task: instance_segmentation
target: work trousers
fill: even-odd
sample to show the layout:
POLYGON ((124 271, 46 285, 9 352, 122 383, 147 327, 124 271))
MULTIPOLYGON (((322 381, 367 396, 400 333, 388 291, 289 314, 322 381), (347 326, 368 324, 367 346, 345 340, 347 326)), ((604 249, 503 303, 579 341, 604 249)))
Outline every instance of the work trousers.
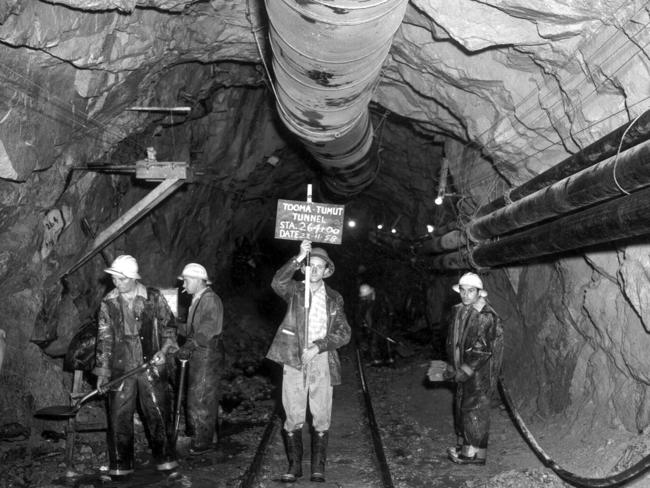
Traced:
POLYGON ((329 431, 331 420, 333 389, 331 382, 327 352, 321 352, 308 365, 301 370, 285 365, 283 373, 282 400, 286 416, 284 429, 289 432, 301 429, 306 420, 307 404, 312 415, 313 429, 319 432, 329 431))
POLYGON ((478 392, 473 388, 471 388, 471 394, 467 392, 464 384, 460 383, 457 386, 455 401, 455 413, 454 417, 456 434, 464 439, 464 444, 483 449, 488 447, 489 430, 490 420, 490 398, 487 392, 478 392))
POLYGON ((217 423, 219 392, 219 387, 222 365, 222 355, 217 340, 213 340, 208 347, 199 347, 194 350, 188 364, 188 384, 186 409, 187 407, 187 432, 192 438, 192 448, 201 449, 211 447, 217 423))
POLYGON ((126 379, 122 383, 120 389, 108 392, 108 452, 111 471, 118 472, 131 470, 134 466, 134 414, 138 404, 147 430, 150 445, 155 463, 160 470, 169 469, 176 466, 174 448, 170 443, 169 430, 171 422, 168 388, 168 382, 156 370, 150 368, 144 372, 126 379))

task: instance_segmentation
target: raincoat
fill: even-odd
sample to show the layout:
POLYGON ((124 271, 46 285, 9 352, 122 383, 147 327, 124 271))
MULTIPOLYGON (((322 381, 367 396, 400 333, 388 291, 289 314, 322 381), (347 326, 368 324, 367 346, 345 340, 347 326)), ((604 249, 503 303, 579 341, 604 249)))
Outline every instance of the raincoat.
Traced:
MULTIPOLYGON (((98 376, 116 377, 150 360, 167 339, 175 341, 176 327, 170 307, 158 290, 137 283, 136 294, 133 304, 133 324, 127 326, 126 303, 117 290, 113 290, 105 296, 100 306, 94 374, 98 376)), ((174 449, 170 442, 171 410, 172 397, 166 367, 152 367, 141 373, 126 379, 115 389, 108 393, 108 450, 111 474, 123 474, 132 470, 134 462, 134 438, 133 417, 138 403, 149 434, 149 442, 158 470, 170 469, 176 466, 174 449)))
POLYGON ((188 313, 188 336, 183 347, 192 351, 188 366, 187 415, 188 433, 192 438, 192 448, 199 450, 207 449, 212 443, 217 421, 219 393, 218 388, 224 364, 224 350, 221 338, 223 319, 223 307, 221 299, 212 289, 206 288, 191 304, 188 313))
POLYGON ((466 306, 459 304, 454 307, 454 317, 451 323, 446 343, 448 359, 454 369, 447 372, 444 378, 456 380, 457 386, 455 401, 455 426, 457 435, 464 438, 465 443, 480 448, 487 448, 489 429, 490 399, 497 382, 501 361, 501 349, 503 341, 503 331, 501 321, 497 314, 484 298, 480 298, 475 304, 466 306))
MULTIPOLYGON (((305 344, 305 309, 304 304, 305 282, 292 280, 293 274, 302 266, 293 258, 276 272, 271 285, 274 291, 287 302, 288 306, 285 316, 274 338, 266 357, 271 360, 284 365, 288 365, 296 369, 302 369, 301 355, 305 344)), ((345 314, 343 298, 339 293, 323 283, 326 292, 327 324, 327 331, 325 337, 314 341, 320 352, 328 351, 328 360, 331 386, 341 384, 341 366, 337 349, 347 344, 350 339, 351 330, 345 314)))

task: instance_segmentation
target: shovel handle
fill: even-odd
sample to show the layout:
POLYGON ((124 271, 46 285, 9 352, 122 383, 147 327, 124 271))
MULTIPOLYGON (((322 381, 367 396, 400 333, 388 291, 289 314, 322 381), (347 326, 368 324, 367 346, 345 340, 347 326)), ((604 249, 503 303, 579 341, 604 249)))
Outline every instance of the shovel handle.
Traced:
MULTIPOLYGON (((125 379, 146 370, 149 366, 153 365, 153 359, 133 369, 110 381, 102 386, 102 390, 107 390, 120 383, 125 379)), ((98 388, 87 394, 78 401, 74 406, 79 406, 86 401, 90 399, 100 393, 100 389, 98 388)))
POLYGON ((388 341, 395 344, 400 344, 400 343, 388 336, 367 325, 363 326, 365 327, 374 333, 388 341))
POLYGON ((173 441, 172 443, 174 446, 178 437, 178 433, 180 424, 180 415, 182 403, 183 394, 185 382, 185 374, 187 359, 180 359, 181 368, 179 374, 179 380, 177 397, 177 401, 174 414, 174 422, 173 441))

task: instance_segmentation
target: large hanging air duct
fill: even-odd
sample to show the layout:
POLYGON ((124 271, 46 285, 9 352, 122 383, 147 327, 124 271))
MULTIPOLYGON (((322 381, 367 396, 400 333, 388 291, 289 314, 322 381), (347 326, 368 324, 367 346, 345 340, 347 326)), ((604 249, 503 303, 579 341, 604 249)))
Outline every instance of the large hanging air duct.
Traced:
POLYGON ((266 8, 270 22, 269 37, 272 50, 276 100, 280 118, 290 131, 296 135, 324 170, 324 184, 330 192, 340 197, 347 197, 360 192, 374 180, 377 168, 370 163, 370 151, 373 140, 373 130, 368 106, 380 76, 380 71, 391 45, 393 36, 402 21, 408 0, 329 0, 266 0, 266 8))

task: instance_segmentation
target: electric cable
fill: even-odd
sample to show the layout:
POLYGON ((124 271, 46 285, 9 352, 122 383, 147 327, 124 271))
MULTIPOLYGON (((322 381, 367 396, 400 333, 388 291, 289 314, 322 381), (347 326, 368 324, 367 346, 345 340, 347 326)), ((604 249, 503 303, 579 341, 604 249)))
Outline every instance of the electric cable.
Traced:
MULTIPOLYGON (((601 65, 612 57, 618 52, 627 46, 630 41, 629 37, 623 36, 623 41, 621 45, 615 48, 611 54, 598 64, 601 65)), ((539 95, 539 90, 531 90, 513 109, 514 114, 518 108, 522 107, 524 103, 529 101, 534 95, 539 95)), ((507 118, 504 116, 498 120, 476 137, 479 139, 497 126, 501 122, 507 118)), ((620 30, 616 30, 608 39, 601 43, 600 47, 611 44, 611 40, 620 33, 620 30)), ((630 23, 633 18, 644 9, 648 2, 642 6, 630 16, 626 23, 630 23)), ((519 116, 518 118, 524 118, 534 110, 537 110, 539 106, 535 105, 519 116)), ((586 84, 587 78, 583 77, 573 89, 576 90, 582 84, 586 84)), ((595 31, 594 33, 586 37, 585 41, 594 37, 599 32, 595 31)), ((633 53, 624 64, 638 54, 639 53, 633 53)), ((568 59, 573 59, 578 50, 576 50, 568 59)), ((563 66, 564 68, 570 63, 567 61, 563 66)), ((538 120, 537 118, 529 123, 529 125, 538 120)), ((595 92, 598 87, 595 87, 591 93, 595 92)), ((600 49, 596 49, 596 54, 602 50, 600 49)), ((648 26, 647 22, 640 31, 644 28, 648 26)), ((547 112, 543 112, 537 116, 542 115, 547 112)), ((549 108, 551 108, 556 104, 552 104, 549 108)), ((511 138, 514 139, 515 135, 511 138)), ((543 102, 544 97, 542 97, 543 102)))
MULTIPOLYGON (((631 108, 635 107, 649 100, 650 100, 650 95, 644 98, 626 108, 622 109, 607 116, 587 126, 574 134, 577 134, 586 131, 603 122, 623 112, 627 112, 631 108)), ((552 143, 525 157, 512 163, 507 163, 516 166, 520 163, 549 149, 560 144, 560 142, 552 143)), ((473 180, 469 186, 474 188, 494 175, 490 175, 473 180)), ((495 167, 499 167, 499 165, 495 165, 495 167)))
POLYGON ((621 148, 625 137, 627 133, 630 129, 644 114, 650 112, 650 108, 644 112, 638 115, 630 124, 626 129, 622 135, 620 140, 614 162, 613 167, 612 174, 613 172, 613 178, 616 185, 624 194, 629 195, 630 193, 623 188, 619 183, 616 176, 616 170, 620 152, 621 152, 621 148))
MULTIPOLYGON (((637 50, 626 59, 613 71, 608 76, 603 82, 593 87, 587 95, 581 98, 580 102, 583 104, 603 85, 615 74, 619 71, 630 61, 642 53, 644 49, 650 42, 642 46, 635 44, 637 50)), ((516 166, 538 154, 550 148, 562 143, 562 139, 545 147, 513 163, 506 162, 502 164, 512 164, 516 166)), ((601 63, 601 64, 613 57, 631 42, 630 37, 624 37, 622 44, 614 49, 601 63)), ((558 100, 544 110, 540 112, 536 118, 525 125, 531 125, 546 114, 562 100, 560 96, 558 100)), ((486 129, 474 138, 478 140, 508 117, 504 115, 486 129)), ((535 91, 531 91, 513 110, 513 113, 526 102, 535 91)), ((501 146, 513 141, 519 136, 515 133, 509 138, 501 142, 501 146)), ((537 109, 537 104, 523 114, 517 117, 517 119, 523 119, 535 109, 537 109)), ((587 84, 587 77, 585 76, 572 88, 574 91, 582 84, 587 84)), ((586 128, 590 128, 604 121, 611 117, 606 117, 590 125, 586 128)), ((638 30, 637 34, 643 31, 650 23, 649 21, 638 30)), ((630 18, 631 19, 645 7, 641 6, 630 18)), ((579 134, 587 129, 581 129, 580 131, 571 133, 575 135, 579 134)), ((611 39, 620 31, 617 31, 609 38, 611 39)), ((616 114, 626 111, 626 108, 615 113, 616 114)), ((544 101, 544 97, 542 97, 540 103, 544 101)), ((494 163, 497 168, 499 163, 494 163)), ((638 105, 639 101, 632 106, 638 105)), ((607 41, 601 45, 607 44, 607 41)))
MULTIPOLYGON (((68 102, 63 100, 45 88, 11 67, 5 63, 0 61, 0 71, 6 71, 2 77, 5 85, 21 93, 35 102, 41 101, 50 105, 56 109, 56 115, 42 109, 40 110, 35 107, 29 107, 29 110, 40 114, 55 121, 64 123, 74 129, 75 126, 80 126, 86 130, 87 136, 98 141, 103 141, 102 137, 91 134, 94 130, 100 129, 106 134, 115 136, 117 138, 122 140, 126 145, 136 149, 144 149, 144 147, 134 141, 128 141, 122 132, 115 131, 110 127, 96 119, 88 117, 87 112, 82 112, 81 115, 76 113, 76 108, 72 110, 68 107, 68 102), (31 88, 37 93, 32 93, 31 88), (39 94, 45 95, 39 98, 39 94), (15 79, 10 78, 13 75, 15 79)), ((7 101, 11 102, 12 98, 7 101)))
POLYGON ((551 469, 563 480, 577 487, 584 488, 603 488, 618 487, 638 477, 650 469, 650 454, 644 457, 634 465, 616 474, 600 478, 589 478, 578 475, 563 468, 547 455, 525 424, 521 416, 515 406, 509 391, 505 384, 503 376, 500 376, 499 383, 505 403, 518 429, 535 454, 538 456, 545 466, 551 469))

